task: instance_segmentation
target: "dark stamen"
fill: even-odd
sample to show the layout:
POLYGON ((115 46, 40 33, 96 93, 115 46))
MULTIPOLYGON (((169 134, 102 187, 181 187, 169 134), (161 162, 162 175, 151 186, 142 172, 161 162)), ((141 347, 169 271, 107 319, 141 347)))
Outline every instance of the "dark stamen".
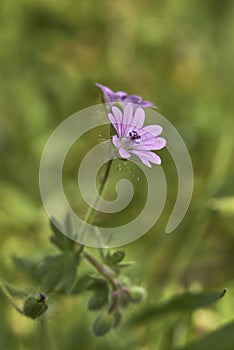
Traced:
POLYGON ((141 138, 141 136, 134 130, 131 132, 129 132, 130 139, 134 141, 135 140, 137 140, 141 138))
POLYGON ((39 301, 41 301, 41 302, 46 300, 46 295, 43 293, 39 293, 39 297, 40 297, 39 301))

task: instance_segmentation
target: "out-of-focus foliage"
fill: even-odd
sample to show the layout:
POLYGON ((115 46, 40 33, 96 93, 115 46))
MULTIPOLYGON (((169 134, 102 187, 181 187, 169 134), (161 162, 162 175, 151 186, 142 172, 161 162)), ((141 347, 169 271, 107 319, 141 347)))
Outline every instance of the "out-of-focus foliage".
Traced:
MULTIPOLYGON (((185 349, 232 349, 234 345, 232 333, 234 275, 233 270, 234 254, 233 181, 234 171, 233 162, 234 108, 233 58, 234 6, 232 1, 202 0, 155 1, 151 0, 107 1, 74 0, 42 1, 17 0, 0 2, 1 29, 0 34, 0 155, 1 159, 0 198, 0 277, 20 289, 28 288, 35 292, 36 285, 15 267, 11 256, 24 256, 39 259, 56 251, 48 242, 50 231, 47 217, 41 202, 38 181, 38 172, 41 154, 46 141, 56 126, 71 114, 83 108, 100 102, 100 93, 93 83, 98 82, 108 85, 115 90, 122 90, 141 95, 159 106, 159 112, 169 119, 182 135, 189 149, 193 163, 195 180, 194 194, 190 209, 182 224, 170 236, 164 233, 166 223, 174 203, 177 189, 177 178, 174 164, 166 150, 161 152, 163 166, 168 182, 168 195, 166 207, 160 220, 150 232, 139 240, 124 248, 126 256, 137 263, 128 269, 129 277, 137 283, 141 280, 148 291, 148 299, 142 308, 163 303, 175 295, 191 290, 221 290, 227 287, 229 291, 219 302, 208 309, 199 308, 194 311, 152 318, 150 322, 135 325, 125 322, 138 311, 133 308, 125 315, 121 325, 102 338, 95 338, 91 331, 93 316, 87 310, 87 296, 80 295, 52 300, 47 313, 47 324, 26 318, 16 312, 0 294, 0 350, 74 349, 131 349, 168 350, 183 347, 187 344, 205 336, 199 343, 185 349)), ((66 164, 67 192, 72 194, 76 179, 77 164, 75 159, 80 157, 76 148, 66 164)), ((129 215, 135 216, 135 209, 133 205, 129 215)), ((86 208, 81 202, 81 216, 86 208)), ((139 189, 143 191, 145 186, 140 184, 139 189)), ((78 146, 84 152, 84 144, 78 146)), ((133 180, 137 186, 137 175, 133 180)), ((93 141, 90 137, 90 148, 93 141)))
POLYGON ((206 336, 200 340, 192 344, 182 348, 179 349, 182 350, 205 350, 211 348, 214 350, 221 350, 219 349, 227 350, 231 350, 233 347, 234 338, 233 340, 234 332, 234 327, 233 323, 231 323, 227 325, 209 335, 206 336))

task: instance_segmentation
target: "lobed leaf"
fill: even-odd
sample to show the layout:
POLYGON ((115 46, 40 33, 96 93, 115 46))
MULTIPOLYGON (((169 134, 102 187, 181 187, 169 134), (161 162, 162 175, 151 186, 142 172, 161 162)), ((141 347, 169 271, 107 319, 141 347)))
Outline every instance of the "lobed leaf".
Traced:
POLYGON ((71 294, 79 294, 85 292, 83 291, 87 291, 105 288, 107 286, 107 282, 104 278, 92 275, 91 273, 85 273, 78 278, 71 291, 71 294))
POLYGON ((62 292, 69 293, 71 290, 76 280, 77 274, 77 266, 78 262, 75 256, 71 254, 59 254, 61 255, 51 256, 45 257, 38 266, 38 273, 42 280, 42 283, 45 291, 50 292, 62 292))
MULTIPOLYGON (((53 234, 50 238, 51 242, 58 248, 63 252, 69 252, 74 251, 74 249, 76 242, 71 239, 62 233, 61 230, 59 230, 60 225, 56 220, 57 219, 53 218, 54 223, 50 219, 50 225, 53 232, 53 234), (54 224, 55 220, 56 221, 56 225, 54 224)), ((69 214, 66 219, 65 225, 66 225, 67 232, 72 233, 72 228, 69 214)))
POLYGON ((16 265, 29 275, 33 279, 40 283, 46 292, 62 292, 69 293, 71 290, 76 280, 77 274, 77 266, 79 263, 79 256, 69 253, 71 254, 65 253, 67 254, 62 254, 47 256, 39 261, 35 261, 28 259, 15 257, 13 258, 16 265))

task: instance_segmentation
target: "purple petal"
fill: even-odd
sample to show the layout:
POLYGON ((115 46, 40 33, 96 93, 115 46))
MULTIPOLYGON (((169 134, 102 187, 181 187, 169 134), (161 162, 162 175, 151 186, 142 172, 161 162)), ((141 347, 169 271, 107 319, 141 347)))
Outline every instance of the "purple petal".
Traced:
POLYGON ((108 117, 111 123, 115 129, 118 135, 119 135, 119 125, 120 125, 116 120, 116 119, 112 113, 108 113, 108 117))
POLYGON ((125 102, 127 102, 135 104, 138 104, 143 101, 142 100, 141 96, 135 95, 128 95, 122 100, 125 102))
POLYGON ((166 145, 166 140, 164 138, 158 137, 156 138, 143 141, 142 140, 140 144, 135 144, 134 147, 134 149, 141 150, 159 150, 165 147, 166 145))
POLYGON ((161 163, 161 158, 156 154, 152 152, 147 152, 148 160, 153 163, 160 165, 161 163))
POLYGON ((135 155, 140 159, 142 163, 149 167, 151 167, 151 165, 146 155, 147 152, 141 152, 133 150, 133 151, 130 152, 135 155))
POLYGON ((116 99, 116 94, 108 87, 98 83, 94 84, 99 88, 100 88, 103 94, 104 99, 106 103, 114 102, 116 99))
POLYGON ((141 101, 140 103, 138 103, 141 107, 146 108, 151 107, 155 108, 159 108, 151 102, 146 100, 141 101))
POLYGON ((144 108, 151 107, 157 108, 157 106, 155 106, 152 102, 145 100, 143 100, 141 96, 135 95, 129 95, 122 100, 125 102, 130 102, 144 108))
POLYGON ((138 156, 142 161, 143 163, 143 159, 151 162, 157 164, 161 164, 161 158, 159 156, 152 152, 148 151, 147 151, 134 150, 130 152, 138 156))
POLYGON ((138 155, 139 159, 143 162, 142 163, 146 165, 146 166, 151 168, 152 167, 149 161, 145 158, 141 157, 141 159, 138 155))
POLYGON ((117 90, 116 95, 120 100, 122 100, 127 97, 127 93, 124 91, 118 91, 117 90))
POLYGON ((122 128, 123 136, 128 137, 129 133, 129 131, 131 131, 133 127, 132 125, 133 115, 133 107, 131 103, 128 103, 124 108, 124 113, 123 118, 124 126, 122 126, 122 128))
POLYGON ((159 150, 165 147, 167 143, 165 138, 159 137, 157 137, 156 140, 155 146, 157 142, 157 147, 158 147, 157 149, 159 150))
POLYGON ((145 126, 142 130, 142 131, 146 131, 146 132, 151 134, 153 136, 157 136, 162 133, 163 130, 161 126, 157 125, 147 125, 149 126, 145 126))
POLYGON ((112 141, 115 147, 120 148, 121 148, 121 145, 119 137, 116 135, 115 134, 112 138, 112 141))
POLYGON ((121 147, 120 149, 119 147, 119 153, 122 158, 127 159, 131 157, 130 153, 125 150, 125 149, 121 147))
POLYGON ((150 107, 157 108, 152 102, 145 100, 143 100, 141 96, 135 95, 129 95, 124 91, 119 91, 115 92, 113 91, 108 87, 98 83, 96 83, 96 86, 101 89, 102 93, 103 93, 103 97, 106 103, 107 103, 111 106, 113 103, 118 101, 122 102, 123 107, 126 103, 132 103, 144 108, 150 107))
POLYGON ((120 109, 114 106, 113 105, 112 110, 113 114, 116 122, 118 126, 118 136, 121 137, 123 136, 122 129, 122 125, 123 115, 120 109))
POLYGON ((141 129, 144 123, 145 119, 145 113, 143 109, 141 108, 137 108, 135 112, 135 113, 134 117, 133 122, 136 128, 137 129, 141 129))

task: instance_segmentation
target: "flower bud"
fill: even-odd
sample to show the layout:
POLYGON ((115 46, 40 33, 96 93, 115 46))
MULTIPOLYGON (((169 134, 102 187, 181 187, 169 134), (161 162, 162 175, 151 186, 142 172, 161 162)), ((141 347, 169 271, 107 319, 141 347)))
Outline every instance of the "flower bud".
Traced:
POLYGON ((139 286, 134 286, 129 289, 129 298, 132 303, 138 303, 144 300, 146 296, 146 292, 145 289, 139 286))
POLYGON ((129 295, 128 292, 122 292, 124 293, 120 293, 118 300, 119 304, 122 308, 126 308, 128 305, 130 301, 129 295))
POLYGON ((118 305, 123 308, 126 308, 130 302, 129 293, 128 289, 125 287, 121 287, 121 288, 117 290, 112 293, 112 297, 117 299, 118 301, 118 305))
POLYGON ((113 327, 114 323, 113 315, 111 313, 105 312, 107 313, 100 314, 95 320, 93 326, 93 331, 95 336, 102 336, 109 332, 112 327, 113 327))
POLYGON ((111 259, 114 264, 118 264, 119 263, 124 259, 125 255, 126 254, 122 251, 116 251, 114 252, 110 255, 110 257, 111 259))
POLYGON ((101 291, 95 293, 89 301, 88 305, 88 309, 91 310, 97 310, 103 307, 108 301, 108 295, 105 290, 101 290, 101 291))
POLYGON ((120 324, 122 317, 122 315, 120 311, 118 310, 116 310, 113 315, 113 328, 115 328, 120 324))
POLYGON ((35 319, 39 317, 48 310, 48 306, 45 302, 45 299, 41 297, 41 295, 40 293, 40 298, 37 298, 33 296, 29 296, 25 301, 23 308, 24 315, 31 318, 35 319))

